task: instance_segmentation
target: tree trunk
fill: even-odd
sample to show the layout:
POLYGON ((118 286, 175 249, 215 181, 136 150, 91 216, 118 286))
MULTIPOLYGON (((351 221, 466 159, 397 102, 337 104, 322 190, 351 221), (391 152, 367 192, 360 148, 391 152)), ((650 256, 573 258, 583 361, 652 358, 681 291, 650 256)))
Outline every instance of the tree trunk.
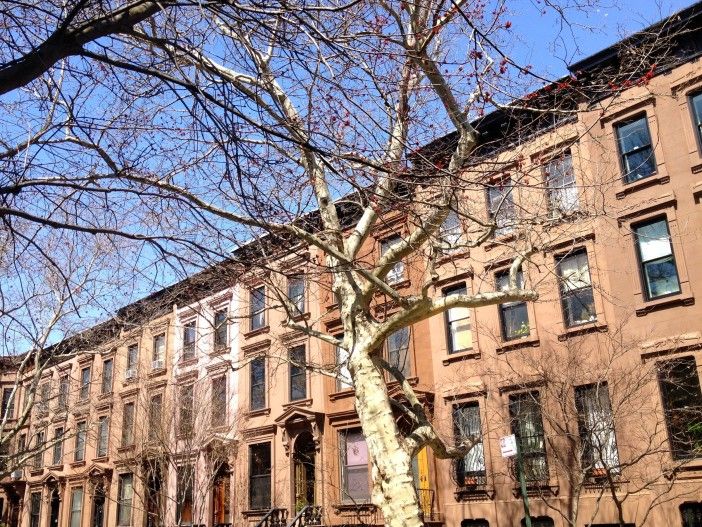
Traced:
POLYGON ((349 361, 350 371, 354 381, 356 402, 356 407, 367 444, 373 471, 373 503, 382 510, 387 527, 418 527, 423 526, 418 498, 415 490, 410 455, 405 449, 393 414, 382 371, 378 371, 371 358, 369 348, 361 346, 355 349, 349 361))

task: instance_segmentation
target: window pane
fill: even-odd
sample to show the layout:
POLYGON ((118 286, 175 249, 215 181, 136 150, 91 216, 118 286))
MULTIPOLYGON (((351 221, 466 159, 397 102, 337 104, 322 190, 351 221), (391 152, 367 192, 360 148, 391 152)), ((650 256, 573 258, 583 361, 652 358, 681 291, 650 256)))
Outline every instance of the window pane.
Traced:
POLYGON ((440 245, 441 250, 446 251, 450 251, 460 246, 462 234, 462 226, 458 214, 451 209, 440 227, 439 236, 441 244, 440 245))
POLYGON ((576 387, 575 395, 579 418, 579 426, 582 445, 582 457, 583 467, 589 470, 598 469, 618 470, 619 462, 616 441, 614 423, 608 391, 606 382, 585 386, 576 387))
POLYGON ((222 426, 226 424, 227 408, 226 381, 226 377, 222 376, 212 380, 212 393, 211 426, 222 426))
POLYGON ((250 316, 251 320, 250 325, 251 330, 259 329, 265 325, 265 287, 261 286, 251 291, 250 298, 250 316))
POLYGON ((161 334, 154 337, 153 342, 153 354, 152 361, 163 361, 165 357, 165 334, 161 334))
POLYGON ((516 436, 518 447, 522 452, 525 476, 528 481, 542 481, 548 479, 548 470, 546 457, 544 431, 541 415, 540 399, 537 393, 526 393, 510 397, 510 409, 512 433, 516 436))
POLYGON ((490 219, 494 221, 496 225, 495 236, 499 236, 507 234, 512 231, 515 214, 511 182, 511 178, 506 178, 497 185, 489 186, 487 190, 488 196, 488 210, 490 219))
MULTIPOLYGON (((112 389, 113 363, 112 359, 103 361, 103 369, 102 384, 101 389, 103 394, 110 393, 112 389)), ((66 385, 66 394, 68 391, 66 385)))
POLYGON ((342 451, 342 478, 343 498, 347 501, 365 502, 369 500, 370 496, 368 465, 368 454, 367 445, 365 439, 360 431, 347 431, 341 433, 342 451))
POLYGON ((661 219, 650 223, 638 226, 634 230, 636 236, 648 300, 656 297, 680 292, 680 286, 675 261, 673 255, 666 219, 661 219))
POLYGON ((270 443, 262 443, 249 446, 249 505, 251 509, 266 509, 270 507, 271 501, 271 447, 270 443))
POLYGON ((109 424, 108 418, 105 416, 100 416, 98 423, 97 453, 97 457, 102 457, 107 455, 108 450, 109 424))
POLYGON ((305 346, 296 346, 290 350, 290 400, 298 400, 307 398, 306 381, 306 370, 305 366, 306 362, 306 353, 305 346))
POLYGON ((617 126, 617 133, 622 153, 625 154, 637 149, 651 145, 651 139, 649 133, 646 117, 642 116, 634 121, 617 126))
POLYGON ((680 506, 680 511, 682 519, 682 527, 702 527, 702 503, 686 503, 680 506))
POLYGON ((250 386, 251 390, 250 397, 250 406, 251 410, 255 410, 264 408, 266 403, 265 382, 265 358, 258 358, 251 361, 250 380, 250 386))
MULTIPOLYGON (((448 354, 455 353, 472 348, 472 329, 470 317, 470 310, 467 308, 460 307, 447 310, 446 315, 446 319, 449 344, 448 354)), ((445 296, 458 295, 466 294, 467 291, 465 286, 461 286, 445 291, 445 296)))
MULTIPOLYGON (((340 346, 337 346, 336 350, 337 364, 339 367, 337 377, 337 390, 341 390, 353 387, 352 386, 351 378, 347 363, 349 356, 348 351, 340 346)), ((343 337, 336 337, 340 339, 343 337)))
POLYGON ((578 190, 576 186, 571 154, 568 152, 561 157, 552 160, 545 166, 546 182, 548 188, 549 204, 551 210, 564 213, 572 212, 578 209, 578 190))
POLYGON ((288 277, 288 297, 293 306, 294 306, 297 313, 305 313, 305 286, 304 277, 295 276, 295 277, 288 277))
POLYGON ((407 378, 411 373, 409 354, 409 344, 410 332, 409 328, 403 328, 394 332, 388 337, 387 342, 388 361, 390 365, 396 367, 407 378))
POLYGON ((225 347, 228 343, 228 318, 226 308, 215 312, 213 321, 214 327, 214 342, 215 348, 225 347))
POLYGON ((194 385, 188 385, 186 386, 182 386, 180 390, 180 405, 179 430, 181 434, 189 434, 193 431, 194 409, 194 385))
POLYGON ((692 356, 679 359, 658 363, 658 376, 672 453, 675 459, 682 459, 702 456, 702 394, 695 360, 692 356))
POLYGON ((485 476, 484 452, 483 447, 480 415, 479 406, 477 403, 467 405, 455 406, 453 411, 454 425, 454 430, 457 442, 469 438, 474 438, 479 441, 459 462, 457 466, 457 481, 465 485, 485 483, 475 479, 476 476, 485 476))
POLYGON ((131 525, 131 513, 133 493, 133 478, 132 474, 124 474, 119 476, 118 501, 118 526, 127 526, 131 525))
MULTIPOLYGON (((388 273, 386 279, 387 283, 395 283, 401 281, 404 276, 404 263, 399 260, 388 273)), ((381 257, 391 248, 401 243, 403 239, 399 236, 393 236, 381 242, 381 257)))
POLYGON ((81 523, 81 519, 83 496, 83 488, 77 488, 72 491, 71 496, 70 523, 70 527, 80 527, 81 523))

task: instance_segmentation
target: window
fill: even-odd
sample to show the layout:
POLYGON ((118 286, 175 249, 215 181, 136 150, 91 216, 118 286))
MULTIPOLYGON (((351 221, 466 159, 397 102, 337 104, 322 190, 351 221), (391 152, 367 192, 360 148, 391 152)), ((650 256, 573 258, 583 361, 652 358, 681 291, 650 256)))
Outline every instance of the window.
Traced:
POLYGON ((510 396, 509 405, 512 432, 516 437, 517 443, 522 455, 525 479, 529 482, 545 481, 549 478, 546 454, 544 432, 538 391, 510 396))
POLYGON ((217 350, 225 348, 228 346, 228 321, 227 308, 215 311, 213 320, 214 334, 214 349, 217 350))
POLYGON ((227 409, 227 395, 226 376, 223 375, 212 379, 212 387, 211 385, 212 394, 211 424, 214 428, 226 425, 227 409))
POLYGON ((615 126, 621 164, 625 183, 630 183, 649 176, 655 173, 657 168, 646 115, 644 114, 615 126))
POLYGON ((465 439, 474 438, 478 441, 475 445, 463 458, 459 460, 456 466, 456 480, 460 485, 467 486, 485 483, 485 469, 484 452, 482 438, 480 412, 479 404, 476 402, 463 405, 456 405, 453 409, 453 415, 454 431, 457 443, 465 439))
POLYGON ((151 396, 149 403, 148 439, 151 441, 157 440, 161 435, 161 431, 162 403, 162 395, 159 393, 151 396))
POLYGON ((514 221, 516 217, 515 207, 513 199, 513 188, 510 177, 505 177, 497 183, 487 187, 488 214, 490 221, 495 223, 494 237, 499 237, 510 233, 514 227, 514 221))
POLYGON ((691 107, 696 136, 697 137, 698 145, 702 145, 702 92, 694 94, 690 98, 690 105, 691 107))
POLYGON ((304 276, 290 276, 287 281, 288 289, 288 298, 294 309, 293 315, 305 313, 306 312, 305 301, 305 281, 304 276))
POLYGON ((86 422, 82 421, 76 424, 75 448, 74 455, 74 461, 85 461, 86 434, 87 436, 86 422))
POLYGON ((405 378, 411 376, 411 369, 409 353, 410 331, 409 326, 398 330, 389 335, 386 342, 388 363, 399 370, 405 378))
MULTIPOLYGON (((530 332, 530 327, 526 302, 517 301, 504 303, 499 305, 500 323, 502 336, 505 341, 517 339, 529 336, 530 332)), ((509 290, 509 271, 496 274, 496 287, 498 291, 505 291, 509 290)), ((524 288, 523 274, 520 270, 517 275, 517 288, 524 288)))
POLYGON ((685 503, 680 506, 680 512, 682 519, 682 527, 702 527, 702 503, 685 503))
POLYGON ((613 416, 606 382, 575 387, 575 400, 579 418, 579 433, 582 444, 582 460, 583 466, 592 476, 603 476, 607 470, 617 472, 619 464, 613 416))
POLYGON ((298 345, 289 350, 290 399, 292 401, 306 399, 307 395, 307 383, 306 360, 306 349, 304 345, 298 345))
POLYGON ((131 376, 129 375, 131 370, 133 377, 138 367, 138 353, 139 351, 138 344, 134 344, 127 347, 127 377, 131 376))
POLYGON ((461 523, 460 527, 489 527, 489 523, 487 520, 483 519, 466 519, 461 522, 461 523))
POLYGON ((54 442, 52 456, 52 465, 58 465, 62 464, 63 460, 63 448, 64 438, 63 440, 64 432, 64 427, 57 427, 54 432, 54 442))
POLYGON ((702 395, 697 368, 694 357, 684 357, 677 359, 658 363, 658 378, 672 455, 674 459, 684 459, 702 456, 702 395))
POLYGON ((79 397, 81 402, 88 401, 90 393, 91 371, 91 367, 86 367, 81 369, 81 381, 79 397))
POLYGON ((266 402, 266 394, 265 361, 265 357, 259 357, 250 362, 250 410, 257 410, 265 408, 266 402))
POLYGON ((38 431, 36 434, 35 443, 35 447, 36 451, 33 460, 33 464, 35 469, 41 469, 43 466, 44 453, 45 443, 45 431, 38 431))
POLYGON ((41 510, 41 506, 42 496, 41 492, 32 492, 30 496, 30 527, 40 527, 41 510))
POLYGON ((194 320, 188 322, 183 325, 183 336, 182 334, 183 344, 181 360, 188 360, 194 358, 195 356, 196 328, 196 321, 194 320))
POLYGON ((135 407, 133 402, 124 403, 123 409, 122 430, 121 443, 122 447, 132 445, 134 442, 134 415, 135 407))
POLYGON ((71 493, 70 516, 70 527, 81 527, 81 520, 83 500, 83 487, 78 487, 73 489, 71 493))
POLYGON ((193 524, 193 488, 195 471, 193 465, 190 464, 177 467, 176 523, 180 526, 189 526, 193 524))
POLYGON ((250 313, 250 330, 256 330, 266 326, 265 317, 265 286, 260 286, 250 291, 250 301, 249 305, 250 313))
POLYGON ((268 509, 271 505, 271 444, 267 442, 265 443, 254 444, 249 446, 249 506, 251 510, 262 509, 268 509))
POLYGON ((187 435, 191 434, 193 430, 194 410, 194 385, 191 384, 180 387, 180 403, 179 426, 179 433, 182 435, 187 435))
POLYGON ((107 456, 108 452, 109 430, 109 420, 108 416, 100 416, 98 419, 97 442, 96 449, 96 453, 97 457, 103 457, 107 456))
POLYGON ((360 429, 342 431, 340 435, 341 473, 342 502, 368 502, 370 498, 370 493, 368 463, 369 459, 366 441, 360 429))
MULTIPOLYGON (((338 370, 336 384, 337 391, 339 391, 352 388, 352 384, 350 372, 348 366, 349 352, 344 348, 338 345, 336 345, 335 354, 337 362, 338 370)), ((337 336, 337 339, 342 340, 344 336, 337 336)))
POLYGON ((103 361, 103 363, 101 389, 101 394, 108 394, 112 392, 113 376, 113 367, 114 363, 112 359, 108 359, 103 361))
POLYGON ((8 416, 6 417, 11 420, 14 416, 14 388, 3 388, 2 405, 2 417, 8 416))
MULTIPOLYGON (((449 308, 445 313, 447 333, 448 349, 449 354, 457 353, 472 349, 472 332, 470 310, 464 307, 449 308)), ((467 294, 467 290, 465 285, 459 285, 443 291, 445 296, 460 295, 467 294)))
MULTIPOLYGON (((403 280, 404 276, 404 262, 398 261, 387 274, 386 281, 389 284, 394 284, 403 280)), ((381 241, 381 257, 385 255, 390 249, 398 245, 404 240, 399 236, 396 235, 381 241)))
POLYGON ((152 369, 161 369, 164 367, 165 353, 165 347, 166 339, 165 334, 162 333, 153 337, 152 362, 152 369))
POLYGON ((122 527, 131 525, 132 500, 133 498, 133 474, 119 474, 118 485, 117 521, 118 526, 122 527))
POLYGON ((645 292, 645 299, 650 300, 669 295, 679 293, 681 290, 667 222, 665 218, 660 218, 645 223, 636 225, 633 229, 636 242, 642 280, 645 292))
POLYGON ((551 160, 545 165, 544 170, 548 196, 549 211, 555 215, 568 214, 579 210, 578 195, 578 190, 576 186, 576 181, 572 163, 572 157, 569 150, 561 156, 551 160))
POLYGON ((439 235, 440 243, 439 247, 442 252, 449 253, 456 250, 460 247, 462 240, 462 227, 459 216, 456 211, 450 210, 448 214, 442 223, 439 230, 439 235))
POLYGON ((39 398, 38 409, 37 407, 39 413, 48 413, 49 408, 50 388, 50 384, 47 382, 42 384, 39 388, 39 398))
POLYGON ((595 321, 596 317, 595 307, 587 254, 586 250, 580 250, 562 257, 557 263, 558 272, 560 279, 560 287, 561 303, 566 326, 570 327, 595 321))

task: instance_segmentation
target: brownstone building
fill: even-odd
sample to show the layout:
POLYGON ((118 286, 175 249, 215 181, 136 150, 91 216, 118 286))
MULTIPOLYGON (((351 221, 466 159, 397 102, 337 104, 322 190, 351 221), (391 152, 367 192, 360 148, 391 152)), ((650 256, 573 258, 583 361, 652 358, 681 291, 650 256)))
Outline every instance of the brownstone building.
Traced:
MULTIPOLYGON (((446 438, 478 437, 477 445, 460 461, 436 460, 426 448, 417 455, 413 472, 426 524, 467 527, 524 525, 527 497, 533 526, 702 525, 702 394, 697 363, 702 347, 701 266, 702 126, 701 10, 698 4, 678 15, 686 29, 673 44, 674 63, 615 82, 611 93, 578 99, 575 112, 536 124, 514 145, 509 132, 514 115, 497 111, 478 125, 487 147, 479 168, 488 174, 484 192, 466 189, 458 199, 457 210, 495 220, 500 227, 494 239, 468 251, 460 249, 462 223, 452 214, 441 229, 445 248, 436 262, 435 296, 502 289, 511 260, 506 248, 515 237, 519 210, 557 211, 569 221, 535 224, 528 229, 544 247, 522 267, 519 279, 539 292, 540 301, 510 303, 474 309, 456 308, 390 335, 384 357, 402 371, 446 438), (514 435, 519 456, 502 457, 499 440, 514 435)), ((49 445, 3 481, 3 522, 30 527, 205 525, 382 525, 383 519, 371 503, 370 468, 342 348, 282 327, 287 317, 306 322, 333 337, 343 331, 324 277, 315 275, 308 263, 322 257, 314 249, 297 247, 270 264, 278 270, 275 279, 239 265, 191 279, 125 308, 97 338, 89 339, 44 372, 32 418, 14 448, 17 453, 31 445, 49 445), (295 311, 285 313, 272 290, 285 292, 295 311)), ((372 261, 411 229, 405 213, 389 213, 363 249, 372 261)), ((397 264, 386 278, 397 290, 417 288, 426 263, 414 258, 397 264)), ((594 77, 621 59, 615 46, 570 67, 579 78, 594 77)), ((24 395, 20 387, 13 399, 3 391, 3 407, 14 415, 24 395)), ((373 306, 379 318, 392 312, 392 304, 379 297, 373 306)), ((402 398, 396 382, 387 381, 390 397, 402 398)), ((10 389, 15 378, 5 373, 3 388, 10 389)))

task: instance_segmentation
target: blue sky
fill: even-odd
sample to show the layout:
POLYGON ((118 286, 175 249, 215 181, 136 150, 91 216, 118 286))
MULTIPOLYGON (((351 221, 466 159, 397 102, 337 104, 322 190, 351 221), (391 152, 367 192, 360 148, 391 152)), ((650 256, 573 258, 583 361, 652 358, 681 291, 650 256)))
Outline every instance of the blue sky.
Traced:
POLYGON ((561 77, 567 73, 566 64, 575 62, 600 50, 639 30, 695 3, 689 0, 600 0, 598 8, 590 8, 585 11, 570 10, 565 14, 571 22, 570 27, 562 25, 553 11, 549 11, 540 17, 535 13, 544 4, 544 0, 509 0, 507 4, 514 31, 521 38, 512 51, 512 57, 523 64, 532 64, 535 70, 551 78, 561 77))

